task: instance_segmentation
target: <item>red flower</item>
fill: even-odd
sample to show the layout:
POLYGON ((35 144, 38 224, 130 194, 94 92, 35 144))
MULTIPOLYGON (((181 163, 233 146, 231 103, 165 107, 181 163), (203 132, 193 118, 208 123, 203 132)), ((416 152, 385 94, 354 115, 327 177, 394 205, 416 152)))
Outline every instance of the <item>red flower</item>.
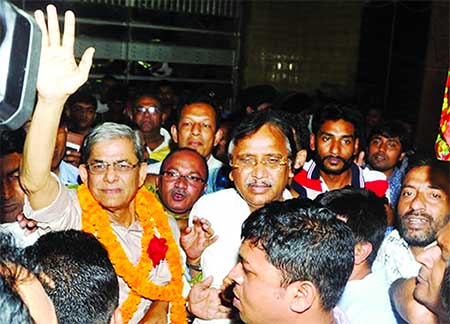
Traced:
POLYGON ((165 259, 165 256, 168 249, 168 246, 166 242, 166 239, 162 238, 159 238, 154 235, 150 242, 149 243, 147 250, 147 252, 149 256, 152 261, 154 267, 155 267, 159 264, 161 260, 165 259))

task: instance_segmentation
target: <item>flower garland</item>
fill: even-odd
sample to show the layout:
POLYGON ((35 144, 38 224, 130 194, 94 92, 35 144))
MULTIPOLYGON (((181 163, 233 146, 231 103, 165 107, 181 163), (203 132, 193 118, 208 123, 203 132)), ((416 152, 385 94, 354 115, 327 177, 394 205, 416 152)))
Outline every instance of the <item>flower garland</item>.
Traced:
POLYGON ((139 263, 135 266, 130 262, 121 245, 113 231, 107 213, 92 196, 88 188, 82 184, 78 188, 78 196, 82 212, 82 230, 94 234, 106 248, 117 275, 121 277, 131 289, 128 297, 122 305, 121 312, 125 324, 130 320, 137 309, 142 297, 151 300, 158 300, 171 302, 170 320, 174 324, 185 324, 187 316, 185 308, 185 301, 182 295, 183 283, 182 278, 183 274, 178 247, 173 237, 168 221, 161 204, 157 202, 155 197, 143 187, 138 191, 135 199, 136 205, 136 212, 144 231, 141 243, 141 253, 139 263), (153 283, 148 278, 153 266, 147 251, 150 241, 153 237, 155 227, 161 236, 167 240, 168 250, 165 257, 168 263, 172 278, 169 284, 165 286, 160 286, 153 283))

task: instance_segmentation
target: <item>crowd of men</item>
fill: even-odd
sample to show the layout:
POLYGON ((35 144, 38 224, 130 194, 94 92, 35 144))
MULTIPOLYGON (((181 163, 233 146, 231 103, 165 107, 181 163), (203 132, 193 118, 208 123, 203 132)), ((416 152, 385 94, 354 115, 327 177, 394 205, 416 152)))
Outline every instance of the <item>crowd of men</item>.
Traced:
POLYGON ((138 92, 133 100, 125 100, 114 78, 107 78, 98 98, 80 89, 87 80, 95 49, 87 48, 78 64, 73 56, 75 16, 66 11, 62 36, 59 30, 56 8, 49 4, 46 14, 36 10, 35 17, 43 35, 38 84, 38 100, 30 123, 19 130, 1 133, 0 149, 0 309, 0 323, 228 323, 360 324, 365 323, 450 323, 450 170, 448 162, 437 161, 432 155, 424 159, 413 156, 410 127, 399 121, 384 120, 366 129, 359 111, 338 103, 327 104, 310 113, 298 116, 279 108, 271 87, 257 87, 242 94, 242 114, 235 120, 222 123, 223 112, 213 97, 197 94, 180 105, 169 83, 160 83, 159 88, 138 92), (222 144, 221 155, 214 149, 222 144))

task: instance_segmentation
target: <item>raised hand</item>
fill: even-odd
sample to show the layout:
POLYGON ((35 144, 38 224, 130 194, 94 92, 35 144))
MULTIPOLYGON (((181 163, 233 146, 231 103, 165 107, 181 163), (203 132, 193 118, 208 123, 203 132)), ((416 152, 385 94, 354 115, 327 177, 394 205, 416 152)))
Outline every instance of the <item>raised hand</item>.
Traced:
POLYGON ((211 286, 214 277, 210 276, 204 280, 196 284, 192 287, 188 296, 188 300, 189 310, 192 314, 199 318, 206 320, 226 318, 230 318, 231 309, 222 305, 220 296, 221 292, 219 289, 213 288, 211 286))
POLYGON ((72 11, 65 12, 64 31, 61 39, 56 8, 52 5, 47 5, 47 13, 48 27, 45 20, 44 13, 40 10, 35 11, 35 19, 42 33, 42 45, 40 62, 37 85, 39 99, 51 102, 66 100, 68 96, 75 92, 88 79, 89 71, 91 66, 94 53, 94 48, 88 48, 83 54, 79 65, 75 60, 74 54, 75 32, 75 17, 72 11))
POLYGON ((182 247, 186 254, 189 262, 194 264, 198 263, 202 253, 208 246, 212 244, 218 240, 218 236, 214 236, 214 232, 209 223, 206 219, 202 218, 201 219, 195 216, 193 219, 193 227, 187 227, 181 234, 180 242, 182 247))

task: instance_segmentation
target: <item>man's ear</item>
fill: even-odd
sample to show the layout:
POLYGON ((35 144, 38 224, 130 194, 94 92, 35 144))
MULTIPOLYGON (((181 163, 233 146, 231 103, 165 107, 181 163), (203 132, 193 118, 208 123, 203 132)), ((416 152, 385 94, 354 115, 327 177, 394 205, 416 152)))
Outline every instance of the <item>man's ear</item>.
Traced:
POLYGON ((213 148, 214 147, 220 142, 220 141, 223 137, 223 132, 222 128, 218 128, 214 136, 213 148))
POLYGON ((372 244, 368 242, 359 242, 355 244, 354 253, 354 263, 355 265, 359 265, 365 262, 372 252, 373 250, 372 244))
POLYGON ((86 186, 88 182, 88 172, 87 168, 85 164, 80 164, 78 168, 79 170, 79 174, 82 181, 86 186))
POLYGON ((406 155, 406 152, 402 152, 399 157, 398 159, 400 161, 398 162, 402 162, 406 155))
POLYGON ((315 151, 315 143, 316 139, 314 134, 312 132, 310 135, 310 149, 313 151, 315 151))
POLYGON ((123 324, 123 320, 122 317, 119 306, 118 308, 116 308, 111 318, 110 323, 111 324, 123 324))
MULTIPOLYGON (((160 181, 160 176, 158 175, 154 177, 154 182, 156 191, 159 191, 160 181)), ((147 174, 146 180, 146 184, 147 184, 148 176, 147 174)))
POLYGON ((175 125, 172 125, 170 130, 172 138, 175 143, 178 143, 178 138, 177 129, 175 125))
POLYGON ((308 310, 312 307, 315 300, 319 300, 318 297, 318 293, 317 289, 312 282, 308 281, 297 281, 290 284, 287 289, 290 306, 290 310, 297 313, 303 313, 308 310))
POLYGON ((144 163, 140 163, 139 170, 139 187, 141 187, 145 182, 147 175, 147 168, 148 166, 146 162, 142 162, 144 163))
POLYGON ((306 161, 307 154, 307 150, 306 149, 302 149, 298 151, 295 158, 293 168, 294 166, 294 170, 302 168, 304 164, 306 161))
POLYGON ((356 155, 358 151, 359 153, 359 138, 355 138, 354 147, 354 151, 356 155))
POLYGON ((233 172, 235 168, 232 168, 230 172, 229 173, 229 178, 233 183, 234 181, 233 172))

